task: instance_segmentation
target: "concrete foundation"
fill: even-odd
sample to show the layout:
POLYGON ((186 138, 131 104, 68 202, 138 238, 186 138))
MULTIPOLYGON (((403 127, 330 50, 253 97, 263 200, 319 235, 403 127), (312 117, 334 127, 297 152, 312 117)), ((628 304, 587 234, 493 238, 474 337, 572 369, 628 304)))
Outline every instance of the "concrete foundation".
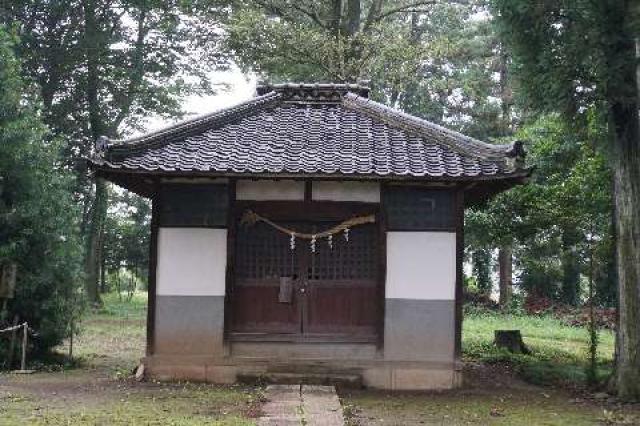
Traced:
POLYGON ((300 382, 314 378, 321 382, 340 381, 342 377, 356 375, 361 377, 361 383, 368 388, 391 390, 436 390, 456 388, 462 384, 461 363, 412 362, 361 360, 342 361, 294 360, 285 363, 272 360, 226 358, 198 357, 177 357, 156 355, 143 359, 147 374, 157 380, 184 380, 225 384, 235 383, 240 379, 254 378, 258 380, 276 377, 286 370, 289 378, 299 374, 300 382))
POLYGON ((386 299, 385 305, 384 346, 371 343, 246 341, 224 341, 224 296, 156 296, 155 350, 153 354, 143 360, 148 375, 159 380, 185 380, 228 384, 243 380, 258 380, 277 381, 285 377, 289 382, 332 383, 352 383, 378 389, 395 390, 429 390, 453 388, 461 384, 461 365, 454 361, 454 321, 455 301, 449 300, 386 299))

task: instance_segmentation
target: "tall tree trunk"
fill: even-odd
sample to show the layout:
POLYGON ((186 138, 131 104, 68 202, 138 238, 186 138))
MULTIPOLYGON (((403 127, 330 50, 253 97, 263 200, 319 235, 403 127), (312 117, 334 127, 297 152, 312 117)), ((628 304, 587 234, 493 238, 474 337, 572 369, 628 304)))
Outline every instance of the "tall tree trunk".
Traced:
POLYGON ((498 256, 499 270, 499 302, 500 308, 505 309, 510 305, 512 296, 512 274, 513 264, 512 260, 513 256, 513 249, 511 244, 504 244, 500 247, 498 256))
POLYGON ((491 254, 489 250, 485 248, 475 250, 472 254, 472 264, 473 274, 475 275, 478 292, 487 297, 490 297, 492 292, 491 267, 491 254))
POLYGON ((572 229, 565 229, 562 236, 562 256, 561 260, 563 273, 562 282, 561 297, 563 302, 572 305, 576 305, 580 298, 580 266, 577 251, 577 245, 579 236, 576 230, 572 229))
POLYGON ((360 29, 361 17, 361 0, 348 0, 347 5, 347 14, 345 28, 347 36, 352 36, 360 29))
MULTIPOLYGON (((98 62, 100 53, 103 49, 99 26, 96 16, 96 6, 94 0, 84 0, 83 4, 85 21, 85 35, 84 39, 87 68, 87 98, 90 124, 93 142, 106 131, 106 127, 101 116, 98 96, 99 74, 98 62)), ((95 187, 95 194, 88 227, 87 243, 85 257, 85 289, 89 303, 96 304, 101 304, 99 289, 99 273, 101 261, 101 243, 104 223, 107 211, 107 184, 103 178, 96 178, 95 187)))
MULTIPOLYGON (((512 275, 513 265, 513 245, 512 241, 508 241, 500 246, 498 255, 499 273, 499 304, 501 309, 505 309, 510 305, 512 297, 512 283, 513 279, 512 275)), ((501 102, 501 120, 503 136, 512 134, 511 123, 511 109, 512 103, 508 72, 509 55, 504 44, 500 44, 499 83, 501 102)))
MULTIPOLYGON (((107 289, 106 282, 106 264, 105 247, 104 238, 101 242, 100 257, 101 261, 100 268, 100 293, 102 294, 106 293, 107 289)), ((103 234, 104 237, 104 231, 103 234)))
POLYGON ((107 208, 107 196, 106 181, 101 178, 97 178, 95 184, 96 188, 94 201, 92 207, 88 232, 85 259, 85 289, 87 298, 90 304, 101 305, 101 299, 99 291, 101 256, 101 243, 104 224, 107 208))
POLYGON ((619 312, 617 385, 620 398, 628 400, 640 400, 640 125, 638 116, 639 102, 639 91, 637 77, 638 56, 636 48, 637 41, 631 27, 631 20, 634 16, 634 1, 623 2, 624 7, 612 9, 608 23, 616 28, 616 36, 611 37, 613 42, 609 49, 609 61, 616 68, 611 70, 614 81, 609 89, 608 97, 610 101, 609 114, 610 132, 613 136, 614 154, 613 158, 615 209, 617 233, 617 265, 619 285, 619 312))

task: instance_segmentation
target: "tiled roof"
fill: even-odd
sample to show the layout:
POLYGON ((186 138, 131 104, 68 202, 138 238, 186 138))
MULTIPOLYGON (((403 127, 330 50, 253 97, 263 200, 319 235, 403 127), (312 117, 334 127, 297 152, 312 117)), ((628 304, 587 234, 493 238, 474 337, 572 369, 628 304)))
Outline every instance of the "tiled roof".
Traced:
POLYGON ((103 137, 97 142, 98 154, 91 160, 94 167, 105 170, 188 175, 192 173, 267 175, 348 175, 352 177, 410 177, 434 180, 445 178, 487 179, 519 175, 522 171, 522 145, 490 145, 418 118, 397 111, 367 99, 365 87, 352 85, 282 85, 259 88, 257 97, 242 104, 139 137, 123 141, 111 141, 103 137))

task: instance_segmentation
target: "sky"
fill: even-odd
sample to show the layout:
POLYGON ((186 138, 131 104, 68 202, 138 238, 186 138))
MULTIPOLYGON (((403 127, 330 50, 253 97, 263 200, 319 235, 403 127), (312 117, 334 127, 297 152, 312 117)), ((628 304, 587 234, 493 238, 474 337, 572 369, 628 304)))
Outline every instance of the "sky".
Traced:
MULTIPOLYGON (((244 74, 237 66, 232 66, 229 70, 212 72, 210 79, 213 84, 220 84, 221 88, 216 94, 207 96, 192 96, 188 97, 183 101, 183 105, 186 115, 181 119, 176 119, 172 120, 157 116, 148 118, 146 124, 144 133, 160 129, 168 126, 180 121, 202 115, 208 114, 224 108, 232 106, 252 98, 255 94, 257 79, 255 75, 249 74, 244 74)), ((140 135, 139 132, 130 136, 140 135)))

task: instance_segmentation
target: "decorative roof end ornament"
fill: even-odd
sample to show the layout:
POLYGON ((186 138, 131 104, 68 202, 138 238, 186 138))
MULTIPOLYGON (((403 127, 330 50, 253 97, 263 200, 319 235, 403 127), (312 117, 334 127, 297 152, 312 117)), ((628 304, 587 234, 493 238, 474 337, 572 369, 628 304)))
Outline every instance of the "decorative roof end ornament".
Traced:
POLYGON ((102 135, 97 138, 95 142, 95 151, 96 155, 102 156, 107 149, 109 145, 110 139, 106 136, 102 135))
POLYGON ((524 148, 524 140, 515 140, 512 145, 506 152, 507 156, 507 164, 511 167, 517 168, 521 168, 525 166, 526 151, 524 148))

